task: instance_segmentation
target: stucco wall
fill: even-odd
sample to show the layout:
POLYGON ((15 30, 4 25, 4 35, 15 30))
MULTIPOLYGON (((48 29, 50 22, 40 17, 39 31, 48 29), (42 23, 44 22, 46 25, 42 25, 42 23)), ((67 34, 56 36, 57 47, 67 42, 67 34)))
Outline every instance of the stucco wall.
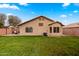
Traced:
MULTIPOLYGON (((62 32, 63 28, 62 30, 62 26, 58 23, 56 23, 51 25, 48 27, 52 27, 52 33, 49 32, 49 36, 59 36, 63 35, 62 32), (59 27, 59 33, 54 33, 53 30, 54 27, 59 27)), ((50 31, 50 30, 49 29, 49 31, 50 31)))
POLYGON ((20 26, 19 25, 20 35, 43 35, 44 32, 47 32, 48 34, 48 24, 52 23, 54 22, 49 20, 43 19, 44 20, 37 19, 35 20, 34 20, 25 24, 24 24, 20 26), (25 30, 26 27, 33 27, 33 32, 31 33, 26 33, 25 30), (39 26, 39 23, 43 23, 43 26, 39 26))

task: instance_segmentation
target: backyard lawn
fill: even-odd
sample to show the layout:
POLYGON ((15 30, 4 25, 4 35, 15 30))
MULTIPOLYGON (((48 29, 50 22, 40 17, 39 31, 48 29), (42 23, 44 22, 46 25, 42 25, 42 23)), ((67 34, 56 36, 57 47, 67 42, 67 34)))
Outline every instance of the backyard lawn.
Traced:
POLYGON ((60 56, 58 55, 62 56, 62 55, 66 56, 64 55, 68 56, 69 54, 69 56, 74 55, 78 55, 79 57, 79 37, 74 36, 70 36, 56 37, 52 37, 38 36, 0 36, 0 56, 55 56, 53 55, 58 56, 56 55, 60 56))

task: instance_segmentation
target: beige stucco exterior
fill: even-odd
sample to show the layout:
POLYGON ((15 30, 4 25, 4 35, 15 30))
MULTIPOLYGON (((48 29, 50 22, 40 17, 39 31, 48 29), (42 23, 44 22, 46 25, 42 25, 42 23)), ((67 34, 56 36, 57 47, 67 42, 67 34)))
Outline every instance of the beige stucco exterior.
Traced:
POLYGON ((62 26, 58 23, 56 23, 49 26, 49 24, 56 22, 52 20, 52 21, 46 18, 42 17, 40 18, 39 16, 38 18, 31 20, 33 21, 27 22, 19 26, 19 29, 20 33, 18 34, 23 35, 43 35, 44 31, 45 32, 49 35, 58 35, 62 34, 62 26), (59 27, 58 26, 60 27, 60 32, 58 33, 49 33, 49 27, 52 26, 52 28, 55 26, 59 27), (29 33, 25 32, 25 28, 28 27, 32 27, 33 28, 33 32, 29 33), (43 26, 39 26, 39 23, 43 23, 43 26), (41 19, 43 20, 40 20, 41 19))
MULTIPOLYGON (((52 27, 53 30, 54 27, 59 27, 59 33, 54 33, 52 29, 52 32, 53 33, 48 33, 50 37, 51 36, 59 36, 63 35, 62 32, 63 34, 63 29, 61 25, 62 24, 56 23, 53 24, 48 27, 52 27)), ((50 31, 50 30, 49 29, 49 31, 50 31)))

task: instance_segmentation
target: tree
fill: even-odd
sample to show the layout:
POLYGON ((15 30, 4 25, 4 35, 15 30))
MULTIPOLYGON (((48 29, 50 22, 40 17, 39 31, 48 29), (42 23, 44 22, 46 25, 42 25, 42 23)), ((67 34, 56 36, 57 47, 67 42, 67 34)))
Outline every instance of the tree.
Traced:
POLYGON ((5 19, 6 19, 6 15, 1 13, 0 16, 0 27, 4 27, 5 19))
POLYGON ((0 22, 0 28, 4 27, 3 23, 0 22))
POLYGON ((8 22, 9 20, 9 25, 12 26, 17 26, 21 21, 19 17, 11 15, 9 15, 9 19, 8 22))

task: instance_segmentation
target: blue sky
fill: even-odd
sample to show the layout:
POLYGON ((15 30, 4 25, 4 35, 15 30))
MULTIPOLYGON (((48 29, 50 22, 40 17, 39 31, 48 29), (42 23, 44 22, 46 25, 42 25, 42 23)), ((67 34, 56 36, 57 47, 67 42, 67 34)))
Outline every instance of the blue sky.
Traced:
POLYGON ((23 22, 29 20, 38 16, 45 16, 56 21, 59 21, 63 23, 64 24, 68 24, 76 22, 79 22, 79 4, 77 3, 23 3, 25 4, 19 3, 0 3, 0 13, 3 13, 7 15, 12 15, 10 14, 18 16, 20 19, 21 17, 21 19, 23 22))

